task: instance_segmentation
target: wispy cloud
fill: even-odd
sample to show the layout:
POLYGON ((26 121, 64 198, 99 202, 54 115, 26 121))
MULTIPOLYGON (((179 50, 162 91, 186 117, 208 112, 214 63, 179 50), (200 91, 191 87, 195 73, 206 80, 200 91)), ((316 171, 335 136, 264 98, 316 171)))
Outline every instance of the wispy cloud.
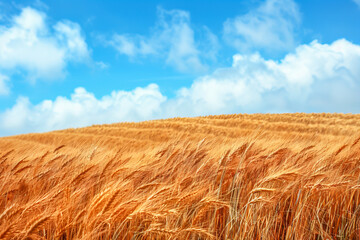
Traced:
POLYGON ((158 19, 155 26, 152 30, 150 36, 146 36, 130 34, 115 34, 109 44, 115 48, 120 53, 128 56, 132 58, 151 56, 155 56, 164 59, 165 63, 173 67, 182 72, 201 72, 207 69, 206 64, 202 61, 203 57, 205 58, 209 57, 208 53, 212 54, 210 57, 214 58, 217 50, 217 38, 208 28, 204 28, 205 35, 206 51, 202 52, 201 43, 195 41, 195 33, 191 26, 190 15, 188 12, 180 10, 166 10, 158 6, 158 19))
POLYGON ((353 0, 356 4, 360 7, 360 0, 353 0))
POLYGON ((296 45, 295 34, 301 18, 298 6, 293 0, 267 0, 256 9, 252 10, 246 14, 227 20, 224 24, 224 38, 226 42, 241 52, 248 52, 262 50, 266 52, 283 52, 293 49, 296 45))
POLYGON ((9 78, 7 76, 0 74, 0 95, 5 95, 9 94, 9 88, 8 84, 9 78))
POLYGON ((99 62, 95 62, 95 66, 101 69, 105 69, 109 68, 109 65, 101 61, 97 61, 99 62))

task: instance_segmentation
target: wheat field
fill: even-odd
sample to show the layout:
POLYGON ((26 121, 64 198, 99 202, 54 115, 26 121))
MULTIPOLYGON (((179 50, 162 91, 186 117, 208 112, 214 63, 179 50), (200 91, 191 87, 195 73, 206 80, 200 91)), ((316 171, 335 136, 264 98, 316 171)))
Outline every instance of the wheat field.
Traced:
POLYGON ((29 134, 0 138, 0 239, 320 239, 360 239, 360 115, 348 114, 298 114, 281 114, 225 115, 191 118, 179 118, 133 123, 122 123, 63 130, 40 134, 29 134))

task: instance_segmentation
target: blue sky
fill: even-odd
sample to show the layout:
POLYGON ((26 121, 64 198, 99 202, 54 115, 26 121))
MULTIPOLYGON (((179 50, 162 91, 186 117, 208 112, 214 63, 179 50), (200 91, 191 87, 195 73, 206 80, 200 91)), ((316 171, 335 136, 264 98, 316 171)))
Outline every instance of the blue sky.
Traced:
POLYGON ((304 0, 200 1, 68 1, 26 1, 0 1, 0 132, 1 136, 125 121, 138 121, 180 116, 192 116, 235 113, 328 112, 360 113, 360 0, 304 0))

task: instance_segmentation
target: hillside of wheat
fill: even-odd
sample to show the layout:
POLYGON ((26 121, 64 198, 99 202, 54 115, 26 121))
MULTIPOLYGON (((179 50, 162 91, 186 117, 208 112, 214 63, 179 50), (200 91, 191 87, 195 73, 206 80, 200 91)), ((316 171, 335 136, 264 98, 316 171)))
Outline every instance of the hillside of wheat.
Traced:
POLYGON ((191 118, 178 118, 143 122, 102 125, 37 134, 29 134, 0 138, 0 239, 360 239, 360 115, 346 114, 255 114, 251 115, 226 115, 191 118))

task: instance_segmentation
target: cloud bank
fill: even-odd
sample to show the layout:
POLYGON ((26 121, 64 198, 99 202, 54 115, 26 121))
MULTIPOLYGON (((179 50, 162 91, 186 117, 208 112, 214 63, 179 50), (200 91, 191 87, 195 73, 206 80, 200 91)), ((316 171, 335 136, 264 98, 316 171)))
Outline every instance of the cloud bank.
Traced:
POLYGON ((36 131, 45 131, 57 129, 123 121, 137 121, 178 116, 188 116, 248 112, 331 112, 360 112, 360 46, 352 43, 344 39, 340 39, 330 44, 322 44, 316 41, 298 46, 294 51, 278 61, 263 58, 259 53, 246 55, 237 54, 233 56, 233 62, 231 66, 219 69, 210 74, 197 78, 189 88, 183 88, 178 90, 176 97, 167 100, 155 83, 143 88, 137 88, 132 91, 115 91, 110 94, 98 99, 83 88, 77 88, 70 98, 59 97, 54 100, 47 100, 35 105, 31 104, 27 98, 20 97, 15 105, 0 115, 0 133, 4 135, 36 131))
POLYGON ((233 63, 231 67, 216 70, 213 74, 197 79, 190 88, 184 88, 179 93, 178 101, 185 102, 192 108, 195 115, 202 114, 230 113, 235 112, 310 112, 314 111, 347 112, 360 112, 360 71, 358 67, 360 63, 360 46, 351 43, 343 38, 328 45, 314 41, 307 45, 302 45, 296 48, 295 52, 287 54, 281 61, 266 60, 259 54, 243 55, 239 54, 233 55, 233 63))
POLYGON ((12 75, 20 72, 26 75, 28 79, 33 82, 39 79, 50 80, 65 77, 67 62, 84 62, 90 59, 90 55, 89 50, 84 37, 81 33, 81 29, 78 24, 67 20, 61 21, 50 27, 47 23, 47 18, 44 13, 29 7, 22 9, 21 13, 17 16, 13 17, 9 24, 0 26, 0 94, 5 94, 9 92, 9 88, 4 79, 10 79, 12 75))
POLYGON ((28 98, 24 97, 20 97, 12 108, 0 115, 0 122, 2 123, 0 129, 1 135, 14 134, 28 132, 35 132, 72 127, 78 127, 90 125, 96 123, 112 123, 118 121, 127 121, 151 119, 161 114, 161 104, 166 101, 166 97, 161 94, 157 85, 151 84, 144 88, 137 88, 131 91, 114 91, 110 94, 98 99, 91 93, 80 87, 75 89, 73 94, 69 98, 63 97, 58 97, 54 100, 46 100, 36 105, 31 104, 28 98))

